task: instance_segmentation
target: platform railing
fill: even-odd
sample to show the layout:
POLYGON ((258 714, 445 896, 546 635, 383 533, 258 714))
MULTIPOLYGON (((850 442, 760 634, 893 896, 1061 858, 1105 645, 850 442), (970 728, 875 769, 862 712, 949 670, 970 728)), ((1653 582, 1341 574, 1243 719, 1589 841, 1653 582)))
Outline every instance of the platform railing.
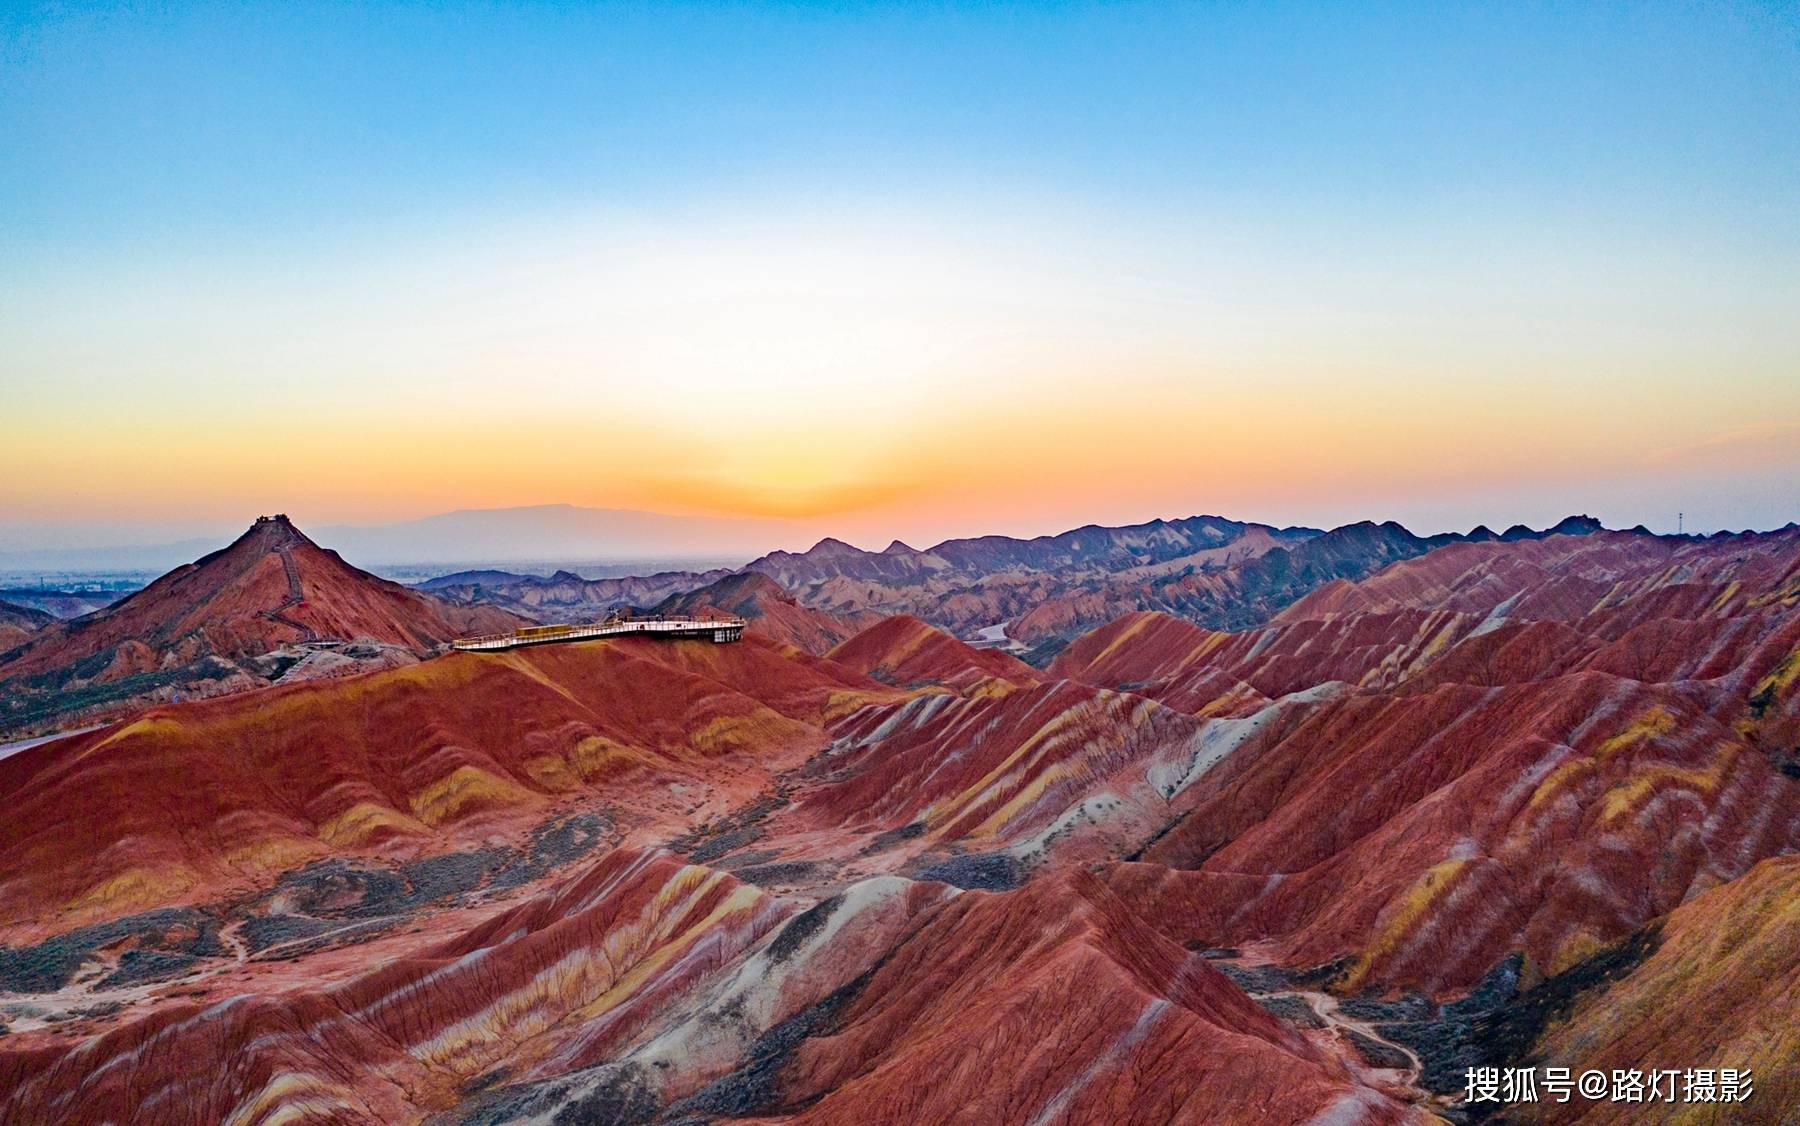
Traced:
POLYGON ((457 639, 451 642, 452 649, 464 651, 494 651, 529 645, 565 642, 644 633, 655 635, 683 634, 699 637, 710 634, 715 642, 738 641, 747 623, 744 618, 646 618, 616 619, 595 623, 526 627, 513 633, 488 635, 457 639))

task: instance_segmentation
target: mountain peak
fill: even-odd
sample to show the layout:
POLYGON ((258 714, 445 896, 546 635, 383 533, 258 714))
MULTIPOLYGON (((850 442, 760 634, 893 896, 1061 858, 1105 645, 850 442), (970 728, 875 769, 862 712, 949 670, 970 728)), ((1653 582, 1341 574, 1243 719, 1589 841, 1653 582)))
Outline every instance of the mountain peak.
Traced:
POLYGON ((312 545, 312 541, 296 527, 285 513, 278 513, 271 516, 258 516, 253 523, 227 550, 244 545, 264 552, 299 545, 312 545))
POLYGON ((1604 525, 1596 518, 1586 514, 1568 516, 1546 531, 1545 535, 1586 535, 1605 530, 1604 525))
POLYGON ((813 557, 830 557, 863 554, 860 550, 844 542, 833 537, 824 537, 804 554, 813 557))
POLYGON ((170 571, 133 594, 67 625, 38 631, 0 667, 0 697, 12 695, 23 684, 42 685, 42 705, 50 715, 69 708, 59 698, 114 714, 154 700, 159 687, 173 686, 185 693, 213 694, 287 677, 291 666, 322 652, 321 665, 344 672, 365 659, 352 651, 373 644, 372 666, 391 664, 398 649, 422 658, 457 636, 512 628, 520 619, 496 608, 455 606, 358 569, 310 540, 283 514, 260 517, 230 545, 170 571), (136 673, 155 668, 165 681, 146 690, 136 673))

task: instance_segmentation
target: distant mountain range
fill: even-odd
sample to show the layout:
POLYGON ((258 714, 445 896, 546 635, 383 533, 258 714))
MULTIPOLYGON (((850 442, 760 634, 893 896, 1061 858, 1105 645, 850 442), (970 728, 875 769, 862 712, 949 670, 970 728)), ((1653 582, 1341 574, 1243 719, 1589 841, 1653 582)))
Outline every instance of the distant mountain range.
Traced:
MULTIPOLYGON (((757 574, 773 581, 754 601, 774 606, 768 590, 783 592, 786 601, 841 623, 864 623, 884 615, 905 614, 970 639, 1001 625, 1010 641, 1046 660, 1072 637, 1134 610, 1161 610, 1212 628, 1235 629, 1260 624, 1300 597, 1330 581, 1362 578, 1387 565, 1453 543, 1515 542, 1557 535, 1585 535, 1604 530, 1593 516, 1571 516, 1542 531, 1516 526, 1499 535, 1482 526, 1466 534, 1415 535, 1397 523, 1360 522, 1329 531, 1241 522, 1213 515, 1112 527, 1095 525, 1028 539, 997 535, 947 540, 921 551, 899 541, 876 553, 827 537, 805 552, 774 551, 750 562, 735 574, 757 574)), ((742 584, 727 583, 728 570, 675 571, 625 578, 586 579, 566 571, 545 577, 491 569, 447 575, 420 584, 421 589, 462 604, 488 603, 540 621, 569 621, 600 616, 620 608, 654 609, 679 604, 686 593, 721 609, 741 598, 742 584)), ((794 630, 790 639, 812 638, 811 649, 843 628, 814 625, 794 630)))
MULTIPOLYGON (((896 540, 881 552, 869 552, 827 537, 805 552, 783 550, 816 541, 817 531, 783 520, 672 515, 645 511, 549 504, 517 507, 459 510, 398 523, 317 525, 310 531, 355 565, 410 582, 433 576, 433 568, 476 567, 546 575, 557 569, 581 570, 588 577, 620 577, 674 570, 738 567, 751 560, 780 580, 783 562, 807 556, 801 570, 822 575, 830 555, 842 554, 858 574, 893 579, 908 571, 1084 568, 1110 569, 1113 562, 1173 559, 1216 544, 1219 531, 1260 526, 1210 516, 1153 522, 1116 528, 1089 527, 1027 539, 992 535, 948 540, 921 553, 896 540)), ((157 543, 0 548, 0 573, 113 572, 161 573, 228 544, 233 537, 228 533, 157 543)), ((1462 537, 1426 536, 1433 543, 1455 538, 1512 540, 1539 535, 1521 524, 1497 535, 1482 526, 1462 537)), ((1282 539, 1320 534, 1319 528, 1267 528, 1282 539)))
POLYGON ((563 569, 545 577, 492 569, 456 572, 417 584, 418 589, 460 604, 489 603, 538 620, 601 615, 617 607, 654 605, 671 596, 692 591, 733 573, 722 568, 703 571, 670 571, 641 576, 589 579, 563 569))
POLYGON ((1467 534, 1416 535, 1396 523, 1360 522, 1328 531, 1240 522, 1211 515, 1113 528, 1091 526, 1028 540, 997 536, 950 540, 921 552, 898 542, 875 554, 827 538, 805 553, 773 552, 745 567, 772 576, 808 606, 834 614, 905 613, 966 636, 1001 622, 1012 639, 1053 651, 1064 641, 1132 610, 1161 609, 1214 628, 1233 629, 1257 625, 1302 595, 1331 580, 1361 578, 1388 564, 1456 542, 1516 541, 1603 531, 1592 516, 1571 516, 1540 532, 1519 525, 1499 535, 1482 526, 1467 534))
MULTIPOLYGON (((921 551, 898 541, 875 553, 827 537, 805 552, 772 551, 737 569, 669 570, 638 576, 589 579, 565 570, 543 577, 490 568, 441 576, 411 588, 377 577, 316 544, 283 517, 263 518, 230 545, 175 568, 134 595, 86 615, 56 622, 36 607, 8 608, 0 648, 0 684, 9 694, 0 728, 23 730, 106 716, 156 700, 236 692, 274 682, 345 673, 425 658, 456 635, 509 628, 522 621, 577 622, 620 611, 687 615, 711 609, 743 616, 762 637, 820 656, 883 616, 906 615, 965 638, 1008 644, 1041 666, 1075 637, 1132 612, 1155 609, 1216 630, 1256 627, 1327 583, 1365 578, 1386 566, 1453 543, 1512 542, 1603 531, 1591 516, 1570 517, 1550 528, 1421 537, 1394 523, 1358 523, 1327 531, 1197 516, 1117 527, 1092 525, 1030 540, 999 535, 947 540, 921 551)), ((532 549, 571 549, 603 527, 641 549, 666 517, 552 506, 541 509, 473 511, 361 532, 364 553, 491 554, 495 540, 457 548, 459 534, 499 536, 510 527, 526 538, 560 527, 563 540, 532 539, 532 549)))
POLYGON ((879 617, 873 614, 833 615, 801 606, 795 597, 768 576, 754 571, 716 569, 702 572, 676 571, 638 577, 586 579, 565 571, 546 577, 489 570, 455 573, 419 584, 419 589, 461 606, 492 605, 536 621, 568 622, 599 618, 621 610, 671 616, 705 616, 709 611, 744 617, 752 633, 820 655, 879 617))

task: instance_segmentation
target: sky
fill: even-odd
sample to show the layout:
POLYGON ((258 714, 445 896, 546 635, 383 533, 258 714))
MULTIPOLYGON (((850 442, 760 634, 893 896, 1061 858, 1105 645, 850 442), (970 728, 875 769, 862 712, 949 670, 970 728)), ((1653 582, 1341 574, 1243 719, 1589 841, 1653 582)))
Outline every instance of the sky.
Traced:
POLYGON ((1392 517, 1423 533, 1592 513, 1614 526, 1767 529, 1800 517, 1800 14, 1780 4, 740 4, 476 4, 6 5, 0 15, 0 548, 170 540, 225 532, 275 510, 306 524, 382 523, 457 509, 557 503, 774 520, 871 546, 1205 513, 1320 526, 1392 517))

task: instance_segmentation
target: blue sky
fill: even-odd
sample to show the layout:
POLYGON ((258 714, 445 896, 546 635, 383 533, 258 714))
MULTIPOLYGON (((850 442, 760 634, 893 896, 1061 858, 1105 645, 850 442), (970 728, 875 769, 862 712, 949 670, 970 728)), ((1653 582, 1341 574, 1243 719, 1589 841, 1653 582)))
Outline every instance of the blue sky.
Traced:
MULTIPOLYGON (((7 8, 0 32, 0 289, 19 297, 0 320, 0 388, 40 440, 0 462, 0 525, 119 520, 128 511, 190 528, 283 500, 321 520, 415 516, 473 494, 492 504, 569 501, 816 518, 927 538, 1007 513, 1046 523, 1211 511, 1315 523, 1374 514, 1463 527, 1590 506, 1628 523, 1713 495, 1721 526, 1792 520, 1800 452, 1800 333, 1787 315, 1800 297, 1800 24, 1792 6, 1731 4, 741 5, 50 5, 7 8), (443 488, 321 485, 277 465, 258 489, 179 484, 224 469, 190 454, 185 476, 151 480, 116 435, 135 426, 150 450, 281 414, 296 420, 270 442, 297 442, 332 415, 284 394, 401 413, 420 397, 441 404, 440 429, 538 417, 472 391, 476 383, 564 401, 579 419, 629 406, 665 423, 710 397, 763 428, 758 398, 802 419, 796 433, 869 432, 806 460, 729 450, 688 480, 652 479, 605 458, 499 479, 492 465, 439 475, 443 488), (1385 449, 1401 441, 1413 472, 1374 453, 1346 485, 1284 480, 1254 457, 1145 465, 1168 485, 1067 492, 1054 464, 975 503, 917 465, 938 456, 924 427, 935 411, 990 416, 1052 387, 1045 427, 1092 411, 1109 389, 1150 409, 1176 388, 1187 427, 1218 427, 1207 398, 1265 384, 1307 429, 1305 402, 1333 395, 1408 415, 1409 434, 1495 417, 1491 446, 1531 452, 1532 464, 1450 465, 1457 452, 1338 415, 1385 449), (649 289, 678 314, 632 314, 705 345, 680 354, 594 318, 649 289), (1639 466, 1618 442, 1582 454, 1593 429, 1631 430, 1650 451, 1639 466), (490 291, 435 288, 451 275, 505 278, 490 291), (772 341, 721 306, 766 310, 772 341), (887 311, 865 324, 837 299, 845 292, 887 311), (59 483, 54 458, 72 454, 95 468, 59 483), (1515 386, 1541 409, 1507 406, 1515 386), (842 381, 849 403, 820 403, 842 381)), ((1133 422, 1100 443, 1130 447, 1133 422)))
POLYGON ((639 204, 741 190, 844 193, 901 186, 946 193, 1056 192, 1143 208, 1227 201, 1358 221, 1477 199, 1490 207, 1633 213, 1688 225, 1693 207, 1720 207, 1712 223, 1725 235, 1743 219, 1789 213, 1800 166, 1800 89, 1793 8, 1717 5, 380 5, 148 5, 119 9, 66 4, 15 12, 6 26, 3 209, 25 241, 185 238, 231 229, 303 238, 310 224, 372 221, 423 211, 601 197, 639 204))

